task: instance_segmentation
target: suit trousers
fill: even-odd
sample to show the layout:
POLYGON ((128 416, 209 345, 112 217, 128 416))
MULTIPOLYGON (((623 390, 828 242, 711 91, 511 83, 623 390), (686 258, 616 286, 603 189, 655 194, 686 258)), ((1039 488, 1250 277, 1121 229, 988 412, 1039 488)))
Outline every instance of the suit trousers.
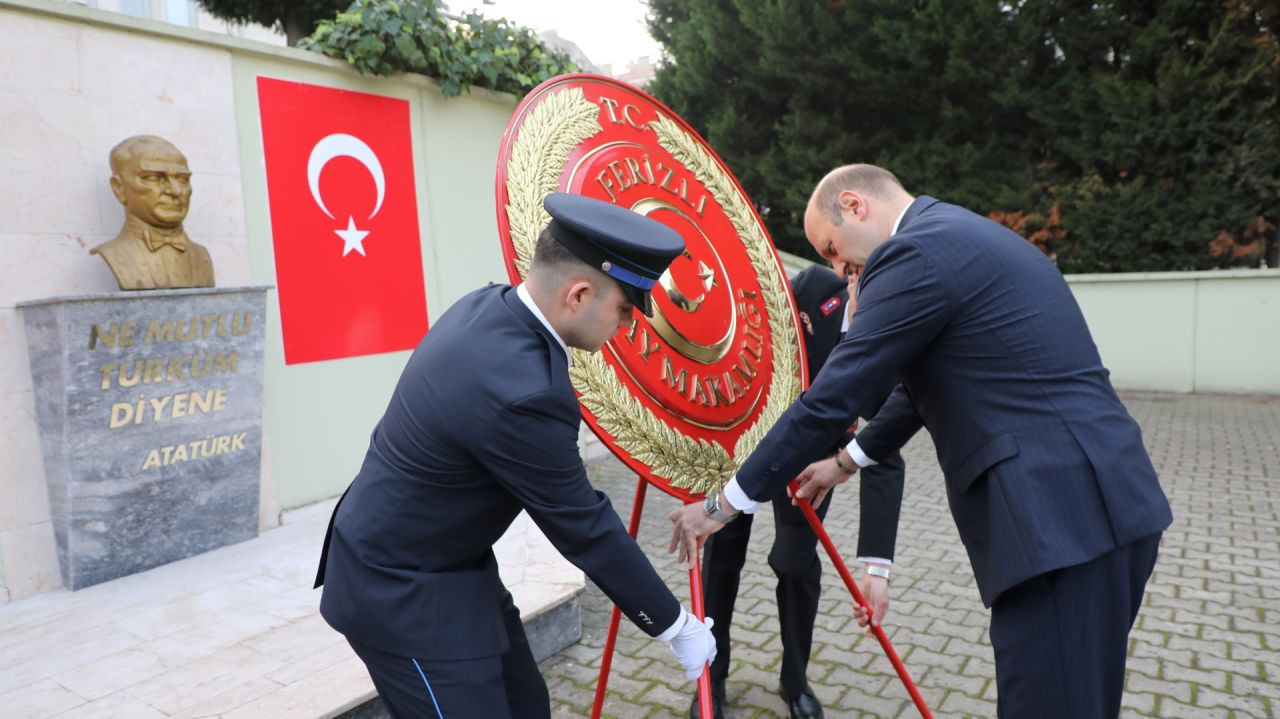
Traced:
POLYGON ((377 691, 390 715, 395 719, 550 719, 549 693, 528 645, 518 611, 508 592, 503 603, 503 618, 510 645, 505 654, 466 660, 446 661, 418 659, 380 651, 348 637, 348 641, 367 668, 377 691))
POLYGON ((992 605, 990 637, 995 656, 998 696, 999 719, 1034 717, 1046 719, 1110 719, 1119 715, 1129 635, 1156 559, 1160 533, 1118 547, 1090 561, 1038 575, 1002 593, 992 605))

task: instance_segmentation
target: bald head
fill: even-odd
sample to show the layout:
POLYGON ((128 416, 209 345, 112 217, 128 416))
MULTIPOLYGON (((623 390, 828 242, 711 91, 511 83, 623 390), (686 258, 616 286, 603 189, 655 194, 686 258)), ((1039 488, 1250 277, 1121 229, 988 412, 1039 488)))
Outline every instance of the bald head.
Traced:
POLYGON ((819 182, 812 195, 804 216, 805 236, 818 253, 830 262, 837 273, 847 277, 860 272, 871 252, 892 235, 895 221, 914 198, 905 190, 893 174, 877 166, 866 164, 853 164, 840 167, 830 172, 819 182))
POLYGON ((823 177, 816 187, 810 199, 810 206, 825 212, 830 223, 839 226, 843 221, 839 197, 841 192, 851 191, 875 200, 891 200, 907 194, 900 182, 891 172, 877 166, 868 164, 850 164, 836 168, 823 177))

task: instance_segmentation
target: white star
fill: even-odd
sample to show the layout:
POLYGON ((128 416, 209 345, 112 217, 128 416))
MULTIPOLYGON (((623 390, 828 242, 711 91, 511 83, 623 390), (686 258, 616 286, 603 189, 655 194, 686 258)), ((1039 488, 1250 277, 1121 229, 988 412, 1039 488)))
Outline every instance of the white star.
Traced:
POLYGON ((348 227, 344 230, 333 230, 345 243, 343 250, 344 257, 353 250, 359 252, 362 256, 366 256, 362 243, 363 239, 369 234, 369 231, 360 230, 356 228, 353 217, 349 216, 348 227))

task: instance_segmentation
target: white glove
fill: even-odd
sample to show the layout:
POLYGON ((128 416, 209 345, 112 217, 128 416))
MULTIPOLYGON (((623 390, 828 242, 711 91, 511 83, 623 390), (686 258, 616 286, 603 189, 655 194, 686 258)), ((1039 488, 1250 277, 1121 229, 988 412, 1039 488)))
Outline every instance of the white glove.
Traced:
POLYGON ((684 611, 684 624, 669 643, 678 660, 684 668, 687 679, 696 680, 701 676, 705 665, 713 661, 716 655, 716 643, 711 631, 714 621, 709 617, 704 620, 700 620, 690 612, 684 611))

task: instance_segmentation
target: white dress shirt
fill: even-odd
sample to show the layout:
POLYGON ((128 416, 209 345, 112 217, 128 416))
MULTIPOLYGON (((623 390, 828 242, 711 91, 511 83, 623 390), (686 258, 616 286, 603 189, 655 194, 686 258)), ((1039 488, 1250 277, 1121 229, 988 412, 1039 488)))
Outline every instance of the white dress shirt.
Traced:
POLYGON ((568 366, 573 366, 573 357, 565 343, 533 300, 527 288, 523 283, 517 286, 516 291, 519 298, 531 312, 546 328, 562 349, 566 358, 568 366))

